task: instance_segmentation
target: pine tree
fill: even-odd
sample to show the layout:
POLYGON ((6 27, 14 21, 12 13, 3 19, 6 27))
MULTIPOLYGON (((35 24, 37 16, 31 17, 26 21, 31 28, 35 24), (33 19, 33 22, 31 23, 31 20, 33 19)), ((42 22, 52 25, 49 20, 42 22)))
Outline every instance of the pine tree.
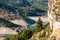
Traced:
POLYGON ((43 23, 41 19, 40 17, 36 23, 36 31, 41 31, 43 28, 43 23))

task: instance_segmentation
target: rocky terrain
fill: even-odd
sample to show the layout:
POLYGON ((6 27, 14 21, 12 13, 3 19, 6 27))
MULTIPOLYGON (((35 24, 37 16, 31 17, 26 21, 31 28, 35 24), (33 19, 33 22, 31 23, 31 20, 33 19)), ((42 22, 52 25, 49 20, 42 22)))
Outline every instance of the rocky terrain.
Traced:
POLYGON ((0 3, 0 8, 2 8, 8 10, 10 12, 17 13, 21 15, 30 16, 41 16, 43 13, 43 16, 46 12, 47 14, 48 4, 47 6, 48 0, 36 0, 38 1, 34 0, 7 0, 9 1, 3 0, 4 1, 1 0, 0 3))

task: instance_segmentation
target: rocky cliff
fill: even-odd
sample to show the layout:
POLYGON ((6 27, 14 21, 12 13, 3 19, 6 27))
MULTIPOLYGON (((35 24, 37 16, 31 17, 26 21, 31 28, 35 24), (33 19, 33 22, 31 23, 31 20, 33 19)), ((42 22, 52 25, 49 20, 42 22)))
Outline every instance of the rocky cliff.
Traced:
POLYGON ((50 27, 51 27, 53 31, 52 35, 53 35, 57 38, 59 38, 60 36, 59 37, 60 33, 59 34, 60 30, 59 32, 60 26, 60 0, 49 0, 48 5, 49 7, 48 16, 50 20, 50 27))

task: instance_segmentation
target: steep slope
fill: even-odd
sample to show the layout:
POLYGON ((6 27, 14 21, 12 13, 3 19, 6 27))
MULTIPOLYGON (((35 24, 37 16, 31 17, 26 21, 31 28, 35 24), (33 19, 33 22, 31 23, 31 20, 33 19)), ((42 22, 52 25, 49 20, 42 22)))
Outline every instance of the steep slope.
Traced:
POLYGON ((2 18, 0 18, 0 27, 3 26, 11 28, 15 27, 14 28, 18 27, 22 27, 21 26, 8 21, 9 20, 6 20, 2 18))
POLYGON ((47 0, 37 0, 37 1, 36 0, 8 0, 8 1, 4 0, 2 1, 2 0, 0 1, 0 3, 3 3, 3 4, 0 4, 0 7, 6 8, 5 9, 9 9, 9 11, 12 11, 16 13, 18 13, 26 16, 41 16, 42 14, 44 15, 43 13, 47 13, 47 2, 49 2, 47 0), (2 7, 1 5, 3 5, 2 7), (4 7, 5 6, 5 7, 4 7))
MULTIPOLYGON (((49 39, 52 31, 50 28, 49 24, 46 24, 45 26, 46 28, 39 32, 33 34, 33 35, 30 40, 51 40, 49 39)), ((52 38, 51 37, 51 39, 52 39, 52 38)))

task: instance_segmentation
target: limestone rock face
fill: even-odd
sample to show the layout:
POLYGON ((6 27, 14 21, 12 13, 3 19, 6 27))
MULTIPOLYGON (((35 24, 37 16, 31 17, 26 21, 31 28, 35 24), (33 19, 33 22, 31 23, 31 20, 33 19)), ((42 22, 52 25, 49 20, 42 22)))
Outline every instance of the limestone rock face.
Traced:
POLYGON ((53 16, 52 17, 52 20, 60 22, 60 0, 49 0, 48 4, 49 8, 49 15, 53 16))
MULTIPOLYGON (((48 3, 49 10, 48 11, 48 16, 50 20, 50 27, 53 29, 54 35, 55 33, 57 38, 59 34, 60 35, 60 34, 57 33, 60 32, 59 29, 60 31, 60 0, 49 0, 48 3), (58 31, 55 31, 56 30, 58 31)), ((59 37, 60 37, 60 36, 59 36, 59 37)))

